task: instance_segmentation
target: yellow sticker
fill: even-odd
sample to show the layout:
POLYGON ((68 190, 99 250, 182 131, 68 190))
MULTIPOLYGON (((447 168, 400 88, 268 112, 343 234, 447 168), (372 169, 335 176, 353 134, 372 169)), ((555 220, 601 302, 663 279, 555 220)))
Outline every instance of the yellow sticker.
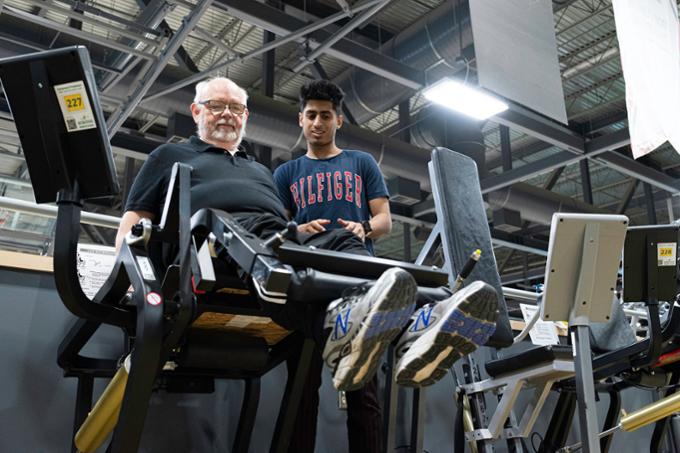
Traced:
POLYGON ((70 133, 90 129, 95 129, 97 125, 84 82, 80 80, 54 86, 55 92, 67 131, 70 133))
POLYGON ((68 111, 71 112, 81 110, 85 108, 82 97, 79 93, 71 95, 64 96, 64 102, 68 111))
POLYGON ((663 243, 657 243, 657 266, 676 266, 676 257, 677 243, 672 243, 667 242, 663 243))

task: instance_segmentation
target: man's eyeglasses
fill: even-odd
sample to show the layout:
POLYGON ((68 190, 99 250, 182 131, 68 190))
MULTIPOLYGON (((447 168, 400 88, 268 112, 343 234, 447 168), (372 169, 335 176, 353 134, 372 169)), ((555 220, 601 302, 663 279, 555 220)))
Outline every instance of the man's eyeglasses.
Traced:
POLYGON ((242 116, 246 109, 246 105, 239 103, 226 103, 219 101, 211 100, 208 100, 197 103, 204 106, 214 115, 218 116, 223 114, 227 108, 233 115, 242 116))

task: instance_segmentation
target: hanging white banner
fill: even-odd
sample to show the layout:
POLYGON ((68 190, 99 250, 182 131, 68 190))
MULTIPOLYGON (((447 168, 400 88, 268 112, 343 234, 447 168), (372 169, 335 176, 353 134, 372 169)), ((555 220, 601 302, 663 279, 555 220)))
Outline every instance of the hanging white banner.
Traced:
POLYGON ((626 98, 629 128, 633 156, 637 158, 649 153, 668 140, 676 151, 680 153, 680 36, 676 0, 613 0, 613 5, 624 79, 626 84, 626 98))

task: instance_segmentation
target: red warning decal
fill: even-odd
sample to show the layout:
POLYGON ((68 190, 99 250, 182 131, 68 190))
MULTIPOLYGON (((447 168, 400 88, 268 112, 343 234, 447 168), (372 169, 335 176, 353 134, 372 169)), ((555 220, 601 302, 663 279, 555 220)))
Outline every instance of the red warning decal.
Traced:
POLYGON ((162 296, 159 294, 155 292, 151 292, 146 295, 146 299, 149 304, 155 306, 159 305, 162 301, 162 296))

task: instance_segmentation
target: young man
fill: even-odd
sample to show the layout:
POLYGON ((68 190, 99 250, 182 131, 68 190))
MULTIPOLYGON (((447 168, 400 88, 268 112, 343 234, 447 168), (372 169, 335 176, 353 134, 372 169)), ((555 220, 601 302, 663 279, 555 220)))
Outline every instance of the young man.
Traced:
MULTIPOLYGON (((315 233, 333 229, 345 229, 366 243, 366 248, 373 254, 373 239, 390 232, 392 226, 386 185, 376 162, 370 154, 361 151, 340 149, 335 142, 336 131, 342 127, 343 117, 340 113, 344 94, 338 86, 326 80, 317 80, 304 85, 300 91, 300 104, 299 123, 307 143, 307 153, 296 160, 287 162, 276 169, 274 177, 287 214, 296 221, 300 232, 315 233)), ((346 394, 347 406, 347 426, 350 451, 382 452, 382 414, 378 396, 377 376, 360 389, 346 394)), ((316 351, 306 384, 291 447, 300 451, 313 451, 319 402, 318 390, 321 384, 322 359, 320 351, 316 351)), ((341 324, 337 323, 325 327, 334 330, 341 324)), ((289 361, 289 371, 296 365, 289 361)))

